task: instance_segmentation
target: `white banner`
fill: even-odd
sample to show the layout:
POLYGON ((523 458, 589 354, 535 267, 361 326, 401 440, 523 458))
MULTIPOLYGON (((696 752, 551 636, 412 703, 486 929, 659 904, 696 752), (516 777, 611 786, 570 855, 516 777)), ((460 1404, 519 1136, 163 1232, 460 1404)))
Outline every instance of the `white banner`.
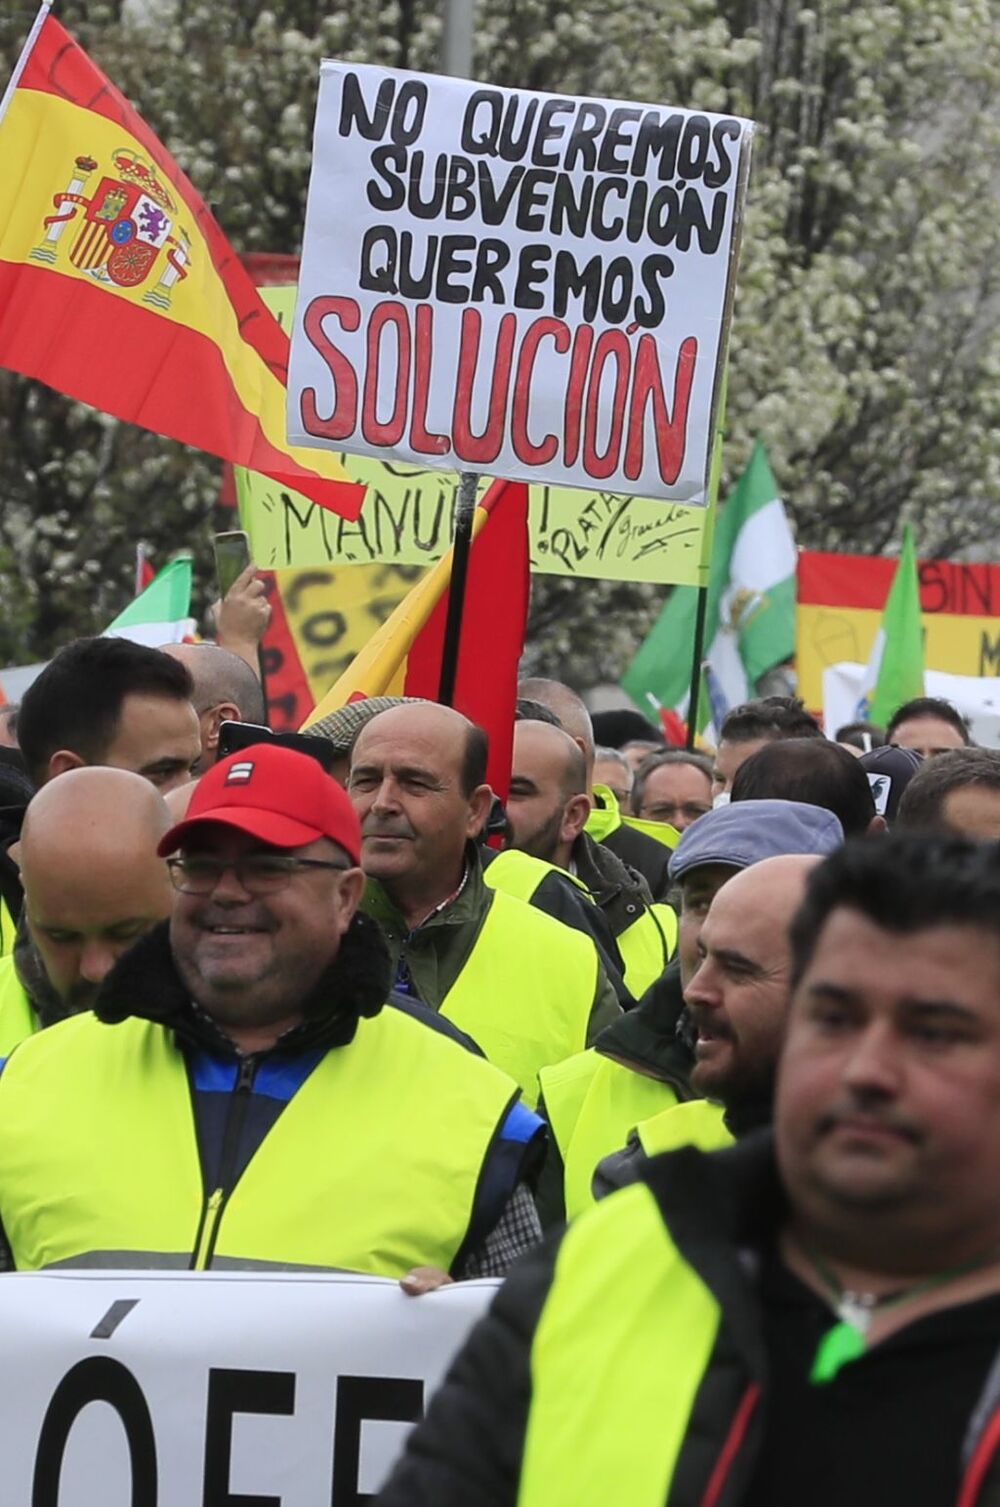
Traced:
POLYGON ((106 1273, 11 1274, 0 1278, 3 1401, 0 1411, 0 1502, 5 1507, 227 1507, 250 1502, 269 1507, 358 1507, 372 1499, 451 1359, 499 1285, 488 1280, 458 1284, 421 1298, 408 1298, 393 1281, 366 1277, 220 1274, 177 1275, 106 1273))
MULTIPOLYGON (((928 669, 925 673, 925 695, 949 700, 968 721, 972 738, 979 746, 1000 748, 1000 684, 996 676, 980 677, 955 675, 928 669)), ((823 674, 823 712, 826 735, 832 738, 839 727, 856 720, 857 706, 863 690, 866 666, 850 662, 841 662, 825 668, 823 674)))
POLYGON ((553 485, 704 503, 711 436, 727 339, 752 124, 746 120, 645 104, 546 95, 370 66, 323 62, 289 378, 288 436, 295 443, 553 485))

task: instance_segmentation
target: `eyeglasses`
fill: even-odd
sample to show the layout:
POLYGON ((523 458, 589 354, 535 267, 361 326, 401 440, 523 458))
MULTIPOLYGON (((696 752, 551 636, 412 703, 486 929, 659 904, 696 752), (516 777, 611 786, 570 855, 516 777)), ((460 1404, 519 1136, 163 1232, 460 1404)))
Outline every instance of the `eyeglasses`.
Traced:
POLYGON ((191 895, 206 895, 212 893, 225 873, 232 870, 241 888, 255 896, 277 892, 287 886, 300 871, 308 869, 347 871, 348 865, 328 861, 314 860, 283 854, 252 853, 231 861, 206 855, 197 855, 169 858, 167 863, 174 888, 181 893, 191 895))

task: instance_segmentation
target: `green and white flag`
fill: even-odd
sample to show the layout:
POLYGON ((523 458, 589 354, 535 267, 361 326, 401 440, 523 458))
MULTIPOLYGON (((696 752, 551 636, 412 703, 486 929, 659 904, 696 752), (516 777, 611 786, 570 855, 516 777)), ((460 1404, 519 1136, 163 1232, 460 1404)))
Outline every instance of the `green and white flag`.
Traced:
POLYGON ((104 636, 118 636, 152 647, 179 642, 194 634, 196 625, 190 614, 192 586, 192 564, 190 556, 181 556, 171 561, 104 631, 104 636))
MULTIPOLYGON (((708 592, 705 640, 714 696, 728 708, 753 696, 755 683, 766 672, 792 656, 795 650, 796 548, 763 443, 757 442, 746 468, 720 513, 716 528, 708 592)), ((658 705, 687 716, 698 588, 677 587, 621 680, 623 688, 646 715, 654 717, 658 705)), ((709 720, 703 709, 699 729, 709 720)))
POLYGON ((903 547, 865 673, 855 717, 884 727, 897 709, 907 701, 925 694, 924 642, 921 615, 919 579, 915 546, 911 528, 907 523, 904 530, 903 547))

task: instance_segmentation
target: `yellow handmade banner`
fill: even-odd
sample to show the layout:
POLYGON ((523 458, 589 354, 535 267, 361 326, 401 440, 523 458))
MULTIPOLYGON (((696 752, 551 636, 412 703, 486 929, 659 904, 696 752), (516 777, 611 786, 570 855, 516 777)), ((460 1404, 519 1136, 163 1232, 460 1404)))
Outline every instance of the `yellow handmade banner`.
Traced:
MULTIPOLYGON (((451 544, 455 474, 345 453, 336 456, 350 478, 369 487, 359 519, 350 522, 261 476, 236 469, 240 513, 256 562, 267 569, 307 568, 381 561, 407 566, 426 565, 440 558, 451 544)), ((708 510, 634 497, 540 486, 531 488, 531 565, 535 572, 578 577, 698 585, 700 552, 708 510)), ((262 295, 286 329, 291 325, 296 289, 290 286, 261 289, 262 295)), ((490 483, 484 477, 480 496, 490 483)))

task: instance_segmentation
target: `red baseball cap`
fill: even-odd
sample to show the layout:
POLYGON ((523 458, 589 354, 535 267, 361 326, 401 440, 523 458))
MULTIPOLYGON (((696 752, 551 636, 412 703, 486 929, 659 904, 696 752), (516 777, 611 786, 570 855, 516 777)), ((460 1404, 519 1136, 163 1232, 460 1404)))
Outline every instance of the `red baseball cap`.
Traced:
POLYGON ((171 828, 158 844, 158 854, 164 858, 177 850, 192 832, 208 823, 218 823, 250 834, 278 848, 299 847, 325 836, 342 847, 356 866, 360 861, 361 837, 359 819, 345 790, 310 755, 261 742, 218 761, 199 781, 183 821, 171 828))

